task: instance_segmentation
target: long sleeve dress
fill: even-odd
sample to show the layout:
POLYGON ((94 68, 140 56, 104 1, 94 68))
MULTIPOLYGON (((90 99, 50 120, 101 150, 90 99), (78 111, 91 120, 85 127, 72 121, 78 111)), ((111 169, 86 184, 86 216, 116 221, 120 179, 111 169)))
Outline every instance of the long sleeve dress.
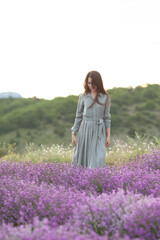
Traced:
POLYGON ((73 134, 76 134, 78 131, 77 142, 74 151, 71 165, 78 165, 82 167, 97 168, 102 168, 105 166, 106 150, 106 128, 110 128, 111 126, 110 102, 110 98, 105 93, 99 93, 98 101, 104 105, 101 105, 96 102, 94 104, 91 108, 87 108, 93 103, 94 99, 90 93, 85 93, 80 95, 77 107, 76 115, 73 127, 71 129, 73 134))

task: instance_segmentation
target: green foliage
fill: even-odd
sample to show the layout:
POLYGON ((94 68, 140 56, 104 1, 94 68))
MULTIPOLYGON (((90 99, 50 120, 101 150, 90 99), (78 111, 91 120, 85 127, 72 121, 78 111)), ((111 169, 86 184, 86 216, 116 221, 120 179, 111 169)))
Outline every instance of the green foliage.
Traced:
POLYGON ((7 155, 11 155, 10 156, 14 154, 16 150, 16 143, 8 144, 7 145, 4 141, 4 143, 0 143, 0 158, 1 158, 7 155))
POLYGON ((155 110, 156 106, 153 100, 148 100, 145 105, 145 108, 151 110, 155 110))
POLYGON ((65 128, 63 127, 57 127, 59 126, 55 127, 55 128, 54 132, 60 136, 63 137, 65 133, 65 128))
MULTIPOLYGON (((76 110, 76 106, 78 98, 75 96, 70 96, 66 98, 56 98, 52 100, 44 100, 36 101, 33 99, 0 99, 0 105, 2 106, 0 109, 0 134, 6 133, 19 128, 26 128, 31 129, 40 128, 41 125, 50 124, 55 124, 59 120, 64 120, 70 122, 70 123, 74 121, 75 112, 76 110)), ((58 128, 61 128, 60 124, 58 128)), ((62 131, 57 131, 60 132, 62 131)))
MULTIPOLYGON (((62 144, 71 141, 70 135, 71 131, 70 130, 74 122, 78 100, 78 96, 72 96, 65 97, 58 97, 51 100, 39 99, 35 98, 21 99, 0 99, 0 141, 4 141, 5 138, 8 143, 17 143, 18 147, 26 142, 30 142, 34 141, 38 144, 42 143, 44 144, 49 142, 62 144)), ((156 84, 150 85, 148 84, 145 88, 138 86, 135 88, 115 88, 107 90, 111 97, 111 117, 112 121, 111 128, 111 134, 115 136, 120 135, 124 136, 128 135, 133 138, 135 137, 135 131, 141 134, 146 134, 151 133, 157 137, 159 133, 160 123, 159 118, 160 120, 160 85, 156 84)))
POLYGON ((128 132, 128 136, 132 138, 136 137, 135 136, 136 129, 132 127, 130 128, 129 128, 128 132))
POLYGON ((19 128, 16 132, 16 138, 20 138, 21 136, 19 128))
POLYGON ((142 105, 137 105, 135 109, 138 111, 142 111, 147 110, 145 111, 151 110, 155 110, 156 109, 156 105, 154 101, 152 100, 148 100, 142 105))
POLYGON ((156 146, 158 146, 156 145, 160 146, 160 137, 157 137, 153 136, 154 141, 153 141, 156 146))
POLYGON ((6 155, 7 153, 7 148, 6 143, 0 143, 0 157, 2 157, 6 155))

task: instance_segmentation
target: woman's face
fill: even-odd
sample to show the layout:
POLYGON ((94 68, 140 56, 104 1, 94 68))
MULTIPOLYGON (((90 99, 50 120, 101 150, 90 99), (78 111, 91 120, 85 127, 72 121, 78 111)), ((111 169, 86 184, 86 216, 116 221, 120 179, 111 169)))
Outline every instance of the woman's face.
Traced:
POLYGON ((91 92, 95 92, 97 88, 95 85, 92 85, 92 78, 90 77, 89 76, 87 84, 89 88, 91 91, 91 92))

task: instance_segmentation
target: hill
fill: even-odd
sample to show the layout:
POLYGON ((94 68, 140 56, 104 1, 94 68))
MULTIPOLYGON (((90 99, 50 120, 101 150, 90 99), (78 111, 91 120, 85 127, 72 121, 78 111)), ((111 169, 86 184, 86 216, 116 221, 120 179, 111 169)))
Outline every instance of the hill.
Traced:
POLYGON ((1 93, 0 94, 0 98, 22 98, 20 94, 19 93, 11 92, 3 92, 1 93))
MULTIPOLYGON (((23 99, 24 98, 16 99, 9 98, 5 99, 0 99, 0 142, 12 143, 16 142, 19 149, 23 148, 26 142, 33 142, 39 145, 42 144, 51 144, 55 143, 60 144, 67 144, 71 143, 71 128, 74 122, 75 114, 78 100, 78 96, 71 95, 67 97, 59 97, 52 100, 49 100, 33 98, 23 99)), ((159 136, 160 124, 160 85, 154 84, 144 88, 140 86, 133 88, 115 88, 107 90, 110 95, 112 100, 111 105, 111 114, 112 120, 111 133, 113 138, 127 136, 134 137, 136 131, 142 135, 145 134, 159 136)))

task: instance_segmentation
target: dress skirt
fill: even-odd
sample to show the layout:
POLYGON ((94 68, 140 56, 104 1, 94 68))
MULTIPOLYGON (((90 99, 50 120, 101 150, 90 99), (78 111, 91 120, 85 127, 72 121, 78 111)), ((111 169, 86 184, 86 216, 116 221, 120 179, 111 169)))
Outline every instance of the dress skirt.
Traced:
POLYGON ((106 145, 105 147, 106 139, 106 135, 104 121, 103 119, 96 119, 84 118, 82 121, 78 134, 77 139, 77 143, 74 151, 72 163, 83 167, 96 168, 102 168, 105 166, 106 150, 106 145))

